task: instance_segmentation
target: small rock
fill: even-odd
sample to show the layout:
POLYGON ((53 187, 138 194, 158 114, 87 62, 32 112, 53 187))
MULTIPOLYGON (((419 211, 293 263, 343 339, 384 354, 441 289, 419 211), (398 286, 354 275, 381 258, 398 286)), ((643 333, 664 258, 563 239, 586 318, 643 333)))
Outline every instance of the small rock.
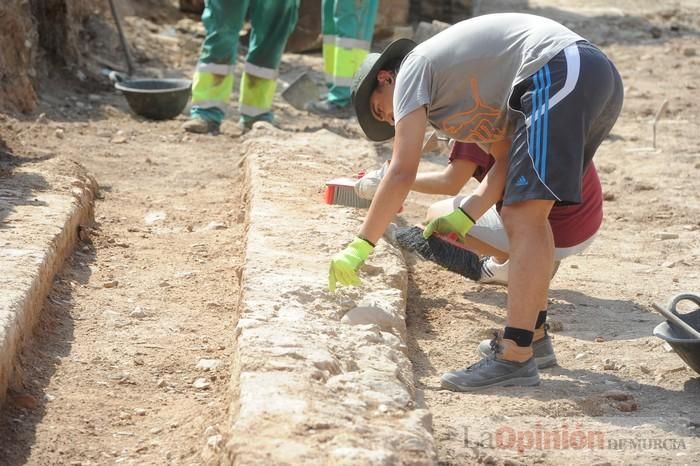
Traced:
POLYGON ((636 411, 640 408, 639 407, 638 403, 634 401, 620 401, 616 406, 617 409, 622 412, 631 412, 636 411))
POLYGON ((620 366, 614 361, 609 359, 605 359, 603 365, 603 370, 607 370, 616 371, 620 369, 620 366))
POLYGON ((660 38, 662 36, 662 32, 661 28, 657 27, 658 26, 653 26, 649 31, 652 37, 656 39, 660 38))
POLYGON ((683 50, 683 55, 686 57, 692 57, 696 56, 696 49, 691 47, 688 47, 683 50))
POLYGON ((166 212, 162 211, 149 211, 144 217, 144 223, 147 225, 151 225, 158 222, 165 220, 167 216, 166 212))
POLYGON ((63 129, 59 128, 55 130, 55 137, 57 137, 59 139, 64 139, 64 137, 65 133, 63 129))
POLYGON ((571 263, 570 268, 574 269, 578 269, 580 267, 576 264, 572 264, 571 263))
POLYGON ((213 449, 218 449, 219 446, 223 438, 222 435, 218 434, 214 435, 207 438, 207 446, 213 449))
POLYGON ((632 395, 628 393, 621 390, 609 390, 603 393, 603 395, 605 398, 618 401, 624 401, 633 399, 632 395))
POLYGON ((146 414, 146 410, 142 408, 135 408, 134 410, 134 414, 136 414, 138 416, 145 416, 146 414))
POLYGON ((666 240, 677 239, 679 238, 678 234, 667 232, 660 232, 655 234, 656 239, 662 240, 666 240))
POLYGON ((118 136, 115 136, 109 141, 113 144, 123 144, 127 142, 127 138, 125 136, 121 135, 116 135, 118 136))
POLYGON ((639 367, 640 371, 645 374, 648 374, 652 371, 644 364, 640 364, 639 367))
POLYGON ((579 360, 584 358, 586 355, 586 353, 578 353, 577 355, 576 353, 575 360, 579 360))
POLYGON ((208 371, 212 371, 217 369, 222 365, 222 361, 218 359, 212 359, 202 358, 197 362, 196 368, 201 370, 208 371))
POLYGON ((218 222, 211 222, 204 228, 207 230, 222 230, 227 229, 227 227, 224 223, 218 222))
POLYGON ((615 194, 612 192, 605 192, 603 197, 605 201, 614 201, 616 198, 615 194))
POLYGON ((142 308, 137 306, 134 309, 129 315, 133 318, 142 318, 146 316, 146 315, 142 308))
POLYGON ((103 287, 106 288, 114 288, 118 286, 118 281, 116 280, 111 280, 103 283, 103 287))
POLYGON ((634 381, 630 380, 632 381, 627 381, 624 385, 625 388, 631 390, 635 391, 639 391, 641 388, 641 384, 637 383, 639 382, 634 381))
POLYGON ((394 315, 389 311, 376 306, 358 306, 348 311, 341 319, 341 323, 348 325, 359 325, 374 324, 379 326, 381 330, 390 332, 395 327, 400 329, 400 322, 398 317, 394 315))
POLYGON ((662 346, 665 351, 665 352, 669 352, 669 353, 674 351, 673 347, 671 347, 671 345, 666 342, 664 342, 662 346))
POLYGON ((197 389, 205 390, 210 388, 210 384, 208 380, 206 378, 200 377, 202 378, 197 378, 193 383, 193 387, 197 389))
POLYGON ((158 386, 156 387, 162 388, 166 386, 167 384, 167 382, 163 379, 159 379, 156 384, 158 386))
POLYGON ((39 403, 37 399, 33 396, 28 394, 18 395, 13 397, 13 401, 15 405, 21 408, 25 409, 32 410, 38 407, 39 403))
POLYGON ((564 330, 564 326, 563 324, 560 320, 554 319, 549 319, 548 322, 549 326, 549 330, 553 332, 560 332, 564 330))
POLYGON ((598 336, 595 338, 595 342, 597 343, 601 343, 606 341, 605 340, 602 336, 598 336))
POLYGON ((160 434, 158 433, 162 432, 162 428, 160 427, 154 427, 148 432, 153 435, 160 434))

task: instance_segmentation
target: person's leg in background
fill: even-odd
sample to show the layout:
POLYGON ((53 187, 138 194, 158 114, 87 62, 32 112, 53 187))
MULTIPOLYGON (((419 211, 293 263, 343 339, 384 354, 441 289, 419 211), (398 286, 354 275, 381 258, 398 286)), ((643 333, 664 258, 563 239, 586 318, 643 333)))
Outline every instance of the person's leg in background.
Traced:
POLYGON ((334 18, 335 5, 338 0, 322 0, 322 50, 326 87, 329 91, 333 84, 333 77, 335 50, 336 34, 336 30, 334 18))
POLYGON ((198 133, 217 132, 227 109, 234 82, 234 69, 237 57, 239 32, 242 27, 250 0, 207 0, 202 16, 202 21, 206 31, 206 36, 201 49, 199 60, 193 77, 191 119, 182 126, 185 130, 198 133))
POLYGON ((252 28, 248 52, 241 81, 239 105, 240 103, 241 123, 244 128, 250 128, 255 121, 273 121, 272 104, 277 84, 278 68, 289 37, 295 28, 298 17, 298 10, 299 0, 252 0, 250 11, 250 19, 252 28))
POLYGON ((379 4, 379 0, 323 0, 323 27, 324 42, 323 46, 324 68, 328 90, 327 98, 319 102, 312 103, 309 109, 321 113, 338 114, 350 104, 351 96, 350 88, 353 76, 370 50, 371 43, 379 4))

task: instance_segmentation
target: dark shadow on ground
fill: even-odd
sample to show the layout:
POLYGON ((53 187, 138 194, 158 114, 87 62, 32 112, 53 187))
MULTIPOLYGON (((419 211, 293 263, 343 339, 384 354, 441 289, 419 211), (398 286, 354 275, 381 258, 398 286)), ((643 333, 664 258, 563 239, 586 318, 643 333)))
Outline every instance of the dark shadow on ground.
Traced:
POLYGON ((8 392, 5 404, 0 410, 0 465, 17 466, 27 464, 36 436, 36 430, 45 415, 51 396, 46 390, 62 359, 69 357, 74 337, 73 297, 72 290, 74 286, 87 284, 91 274, 90 265, 95 259, 95 249, 92 243, 88 241, 77 244, 76 250, 68 260, 65 269, 56 276, 35 328, 19 357, 20 374, 8 392))
POLYGON ((16 207, 21 205, 44 206, 44 202, 37 199, 36 194, 49 188, 48 184, 43 176, 37 173, 17 172, 18 168, 24 165, 36 163, 52 158, 54 155, 32 156, 22 156, 14 154, 7 148, 0 144, 0 230, 12 228, 6 221, 16 207))
MULTIPOLYGON (((631 382, 608 372, 600 372, 585 370, 571 370, 564 367, 557 366, 540 372, 542 379, 538 387, 495 387, 478 392, 479 395, 494 395, 524 399, 532 399, 553 404, 562 403, 574 403, 584 418, 630 429, 645 423, 653 425, 661 430, 680 436, 698 436, 694 432, 692 424, 700 419, 700 406, 696 402, 700 394, 700 376, 691 376, 680 391, 671 390, 655 385, 634 383, 634 390, 627 388, 631 382), (646 409, 659 404, 667 407, 668 416, 659 417, 647 414, 646 409), (623 411, 622 401, 629 401, 635 403, 637 408, 630 412, 623 411), (675 406, 695 406, 692 412, 677 412, 675 406), (608 396, 619 396, 620 391, 628 396, 628 400, 617 400, 608 396), (690 419, 691 423, 683 421, 679 417, 690 419)), ((559 417, 561 421, 577 419, 576 416, 567 415, 559 417)), ((425 390, 443 390, 438 387, 424 387, 425 390)), ((545 407, 542 416, 549 417, 545 407)), ((467 392, 459 396, 471 396, 467 392)), ((517 423, 517 416, 513 416, 513 421, 517 423)))

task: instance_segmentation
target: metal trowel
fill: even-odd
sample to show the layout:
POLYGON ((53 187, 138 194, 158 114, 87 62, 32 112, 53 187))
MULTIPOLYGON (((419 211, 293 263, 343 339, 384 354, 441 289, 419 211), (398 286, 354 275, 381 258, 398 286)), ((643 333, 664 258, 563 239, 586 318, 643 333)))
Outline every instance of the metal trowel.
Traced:
POLYGON ((295 108, 299 110, 306 110, 306 106, 309 102, 319 100, 320 98, 320 93, 317 85, 308 74, 309 73, 304 72, 291 82, 281 93, 282 97, 295 108))

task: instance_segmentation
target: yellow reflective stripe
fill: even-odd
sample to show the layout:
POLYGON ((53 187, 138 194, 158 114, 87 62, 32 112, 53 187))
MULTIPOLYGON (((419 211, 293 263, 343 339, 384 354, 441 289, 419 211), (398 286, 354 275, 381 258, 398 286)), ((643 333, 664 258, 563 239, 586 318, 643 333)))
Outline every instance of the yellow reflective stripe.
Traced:
MULTIPOLYGON (((332 76, 333 73, 334 63, 335 46, 334 42, 328 42, 327 44, 324 37, 324 42, 322 46, 322 52, 324 63, 324 71, 328 77, 328 75, 332 76)), ((328 82, 331 82, 332 80, 327 79, 328 82)))
POLYGON ((276 88, 277 81, 254 76, 247 73, 243 73, 241 83, 240 101, 241 106, 252 107, 263 111, 263 113, 271 109, 272 103, 276 88))
POLYGON ((337 78, 352 78, 354 74, 360 67, 364 58, 368 55, 368 51, 363 49, 353 49, 335 48, 335 66, 332 74, 337 78))
POLYGON ((199 71, 196 71, 193 78, 192 95, 192 104, 197 104, 200 102, 221 102, 224 108, 227 106, 232 91, 234 79, 234 75, 222 75, 199 71))
POLYGON ((244 66, 244 72, 256 77, 272 80, 277 78, 277 70, 275 69, 262 67, 251 63, 247 61, 244 66))

